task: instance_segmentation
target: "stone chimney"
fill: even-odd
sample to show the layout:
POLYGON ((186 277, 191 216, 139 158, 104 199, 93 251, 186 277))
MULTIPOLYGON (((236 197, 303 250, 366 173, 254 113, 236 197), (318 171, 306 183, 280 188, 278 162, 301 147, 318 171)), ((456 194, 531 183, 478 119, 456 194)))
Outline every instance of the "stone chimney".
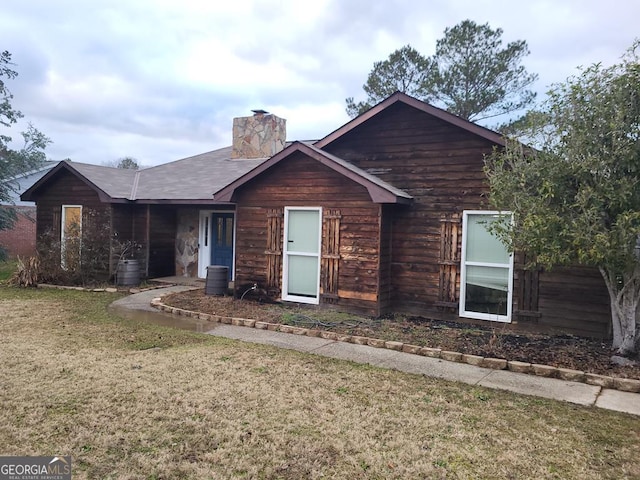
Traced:
POLYGON ((286 140, 286 120, 278 117, 263 110, 252 110, 255 114, 250 117, 233 118, 233 138, 231 159, 243 158, 246 159, 267 158, 272 156, 284 149, 286 140))

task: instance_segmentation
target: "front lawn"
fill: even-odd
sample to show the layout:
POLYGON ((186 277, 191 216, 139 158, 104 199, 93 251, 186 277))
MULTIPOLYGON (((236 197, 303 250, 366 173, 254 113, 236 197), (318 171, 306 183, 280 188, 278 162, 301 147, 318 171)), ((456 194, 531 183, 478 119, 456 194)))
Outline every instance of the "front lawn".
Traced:
POLYGON ((609 411, 578 406, 463 385, 264 346, 248 344, 116 318, 105 310, 116 294, 50 290, 24 290, 2 287, 0 291, 0 455, 72 455, 74 478, 188 479, 207 478, 350 478, 354 479, 491 478, 619 479, 640 477, 640 418, 609 411))

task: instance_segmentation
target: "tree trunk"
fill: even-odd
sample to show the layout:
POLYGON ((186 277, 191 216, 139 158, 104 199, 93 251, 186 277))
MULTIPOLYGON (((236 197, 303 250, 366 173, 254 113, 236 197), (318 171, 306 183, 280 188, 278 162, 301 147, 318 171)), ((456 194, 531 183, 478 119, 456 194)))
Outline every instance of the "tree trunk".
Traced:
POLYGON ((618 285, 616 274, 607 269, 600 268, 600 271, 605 281, 608 291, 611 303, 612 325, 612 330, 613 336, 612 347, 616 350, 616 354, 623 356, 632 356, 638 353, 638 349, 640 342, 640 333, 638 327, 639 323, 637 319, 638 313, 638 305, 640 298, 640 281, 635 274, 630 276, 623 276, 623 285, 618 285))

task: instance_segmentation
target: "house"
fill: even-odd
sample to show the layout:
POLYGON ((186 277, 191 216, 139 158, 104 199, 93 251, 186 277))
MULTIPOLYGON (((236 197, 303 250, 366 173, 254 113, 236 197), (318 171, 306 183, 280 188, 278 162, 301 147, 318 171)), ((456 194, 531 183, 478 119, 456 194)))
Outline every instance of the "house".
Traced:
POLYGON ((108 211, 113 233, 144 244, 144 273, 150 276, 171 275, 204 276, 207 264, 228 264, 237 290, 256 283, 275 299, 351 310, 378 316, 398 311, 438 319, 502 325, 535 331, 557 331, 602 337, 608 335, 609 315, 607 291, 597 271, 585 267, 550 271, 526 270, 484 226, 503 213, 487 210, 484 157, 505 144, 501 135, 398 92, 355 119, 316 142, 285 142, 285 121, 259 111, 252 117, 234 119, 232 147, 135 172, 62 162, 22 196, 38 203, 38 233, 51 228, 64 240, 65 217, 89 208, 108 211))
POLYGON ((7 209, 13 209, 16 215, 16 220, 12 228, 8 230, 0 230, 0 245, 5 248, 9 257, 34 255, 36 248, 36 207, 34 203, 20 200, 19 195, 30 187, 58 163, 53 161, 47 161, 38 168, 6 180, 10 187, 9 191, 10 197, 8 201, 1 204, 0 208, 7 209))

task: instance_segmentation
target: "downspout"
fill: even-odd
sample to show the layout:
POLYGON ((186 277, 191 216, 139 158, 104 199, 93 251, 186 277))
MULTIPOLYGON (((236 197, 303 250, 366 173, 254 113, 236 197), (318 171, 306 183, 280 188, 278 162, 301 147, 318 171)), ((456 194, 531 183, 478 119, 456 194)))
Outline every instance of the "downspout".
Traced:
POLYGON ((146 204, 146 231, 145 233, 146 255, 145 262, 146 266, 145 270, 147 279, 149 276, 149 272, 150 250, 150 204, 146 204))

